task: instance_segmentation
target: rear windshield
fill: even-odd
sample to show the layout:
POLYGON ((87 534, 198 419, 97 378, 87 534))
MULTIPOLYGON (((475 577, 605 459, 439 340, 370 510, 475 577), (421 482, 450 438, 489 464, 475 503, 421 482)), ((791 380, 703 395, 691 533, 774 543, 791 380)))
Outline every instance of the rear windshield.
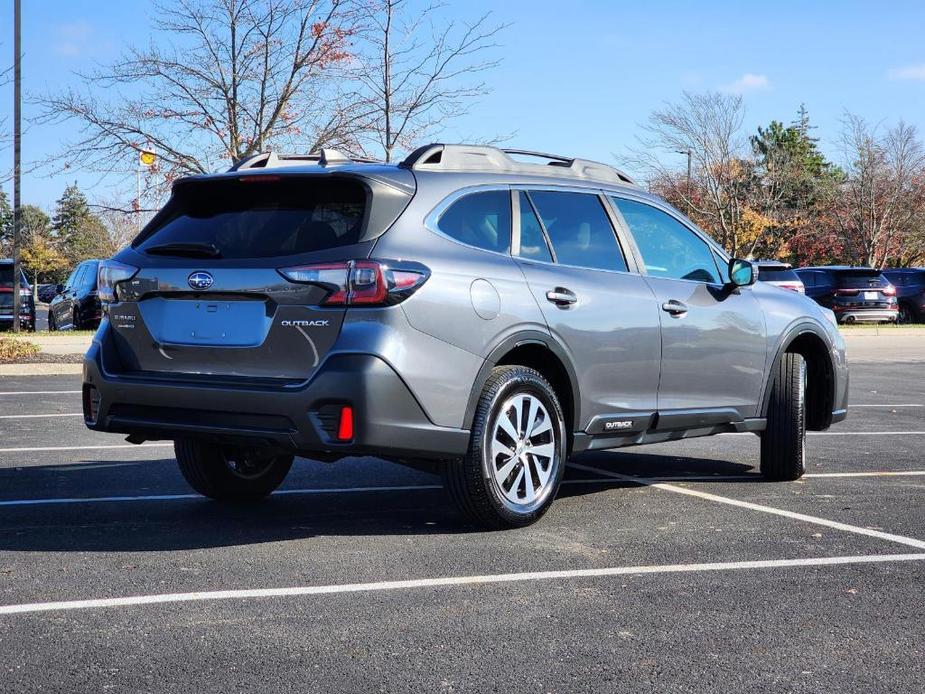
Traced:
POLYGON ((759 266, 759 280, 765 281, 801 282, 799 276, 791 269, 780 267, 771 267, 759 266))
POLYGON ((886 286, 889 282, 877 271, 840 271, 835 273, 835 280, 836 286, 843 288, 861 288, 873 286, 886 286))
POLYGON ((189 183, 178 186, 164 209, 132 245, 140 252, 169 243, 214 245, 221 258, 253 258, 294 255, 354 244, 359 241, 366 207, 366 189, 358 181, 311 177, 277 178, 260 176, 251 181, 229 179, 189 183))
MULTIPOLYGON (((13 279, 14 276, 12 263, 0 264, 0 288, 7 289, 12 289, 14 284, 13 279)), ((20 279, 20 286, 23 288, 27 288, 28 284, 21 274, 20 279)))

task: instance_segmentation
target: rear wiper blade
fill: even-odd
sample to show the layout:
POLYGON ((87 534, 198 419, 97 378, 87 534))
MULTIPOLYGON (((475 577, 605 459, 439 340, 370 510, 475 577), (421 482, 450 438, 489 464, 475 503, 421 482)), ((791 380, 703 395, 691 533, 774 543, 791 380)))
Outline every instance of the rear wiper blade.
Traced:
POLYGON ((209 243, 189 242, 173 242, 148 247, 144 249, 145 254, 176 256, 220 258, 222 254, 220 250, 213 244, 209 243))

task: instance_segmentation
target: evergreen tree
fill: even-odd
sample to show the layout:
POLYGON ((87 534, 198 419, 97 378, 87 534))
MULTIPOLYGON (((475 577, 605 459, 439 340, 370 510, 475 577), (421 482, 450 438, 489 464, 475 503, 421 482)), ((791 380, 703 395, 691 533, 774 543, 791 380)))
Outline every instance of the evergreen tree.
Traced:
POLYGON ((107 232, 101 220, 91 212, 86 198, 75 183, 67 186, 57 203, 52 222, 52 228, 58 246, 63 254, 72 264, 87 259, 104 255, 107 247, 107 232))
POLYGON ((12 253, 13 217, 12 210, 6 193, 0 188, 0 257, 4 258, 9 257, 12 253))

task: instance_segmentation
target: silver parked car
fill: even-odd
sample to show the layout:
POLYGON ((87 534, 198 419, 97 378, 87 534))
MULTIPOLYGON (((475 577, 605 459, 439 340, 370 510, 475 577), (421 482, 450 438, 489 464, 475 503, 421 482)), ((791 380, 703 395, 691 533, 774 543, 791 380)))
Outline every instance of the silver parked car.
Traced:
POLYGON ((803 475, 805 429, 822 430, 846 416, 848 378, 844 347, 832 313, 799 294, 757 284, 754 264, 732 258, 679 212, 610 166, 584 160, 478 146, 433 144, 420 148, 398 165, 352 161, 334 150, 311 156, 255 155, 225 173, 178 180, 169 201, 127 249, 99 266, 99 291, 106 313, 85 361, 84 416, 90 429, 129 434, 128 440, 173 439, 180 470, 194 489, 215 499, 261 498, 281 484, 296 454, 327 461, 366 453, 443 473, 448 491, 462 512, 479 524, 498 527, 522 526, 542 516, 556 495, 567 458, 588 451, 729 432, 753 432, 761 437, 761 470, 768 479, 791 480, 803 475))

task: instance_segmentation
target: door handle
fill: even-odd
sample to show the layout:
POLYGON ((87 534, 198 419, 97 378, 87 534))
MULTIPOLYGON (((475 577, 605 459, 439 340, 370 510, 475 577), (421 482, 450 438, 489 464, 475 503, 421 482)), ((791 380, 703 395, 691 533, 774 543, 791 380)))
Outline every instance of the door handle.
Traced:
POLYGON ((672 299, 662 304, 662 310, 668 313, 674 317, 681 317, 688 312, 688 307, 682 302, 672 299))
POLYGON ((547 300, 561 307, 563 307, 574 304, 578 301, 577 296, 571 291, 566 288, 561 287, 557 287, 554 289, 546 292, 546 296, 547 300))

